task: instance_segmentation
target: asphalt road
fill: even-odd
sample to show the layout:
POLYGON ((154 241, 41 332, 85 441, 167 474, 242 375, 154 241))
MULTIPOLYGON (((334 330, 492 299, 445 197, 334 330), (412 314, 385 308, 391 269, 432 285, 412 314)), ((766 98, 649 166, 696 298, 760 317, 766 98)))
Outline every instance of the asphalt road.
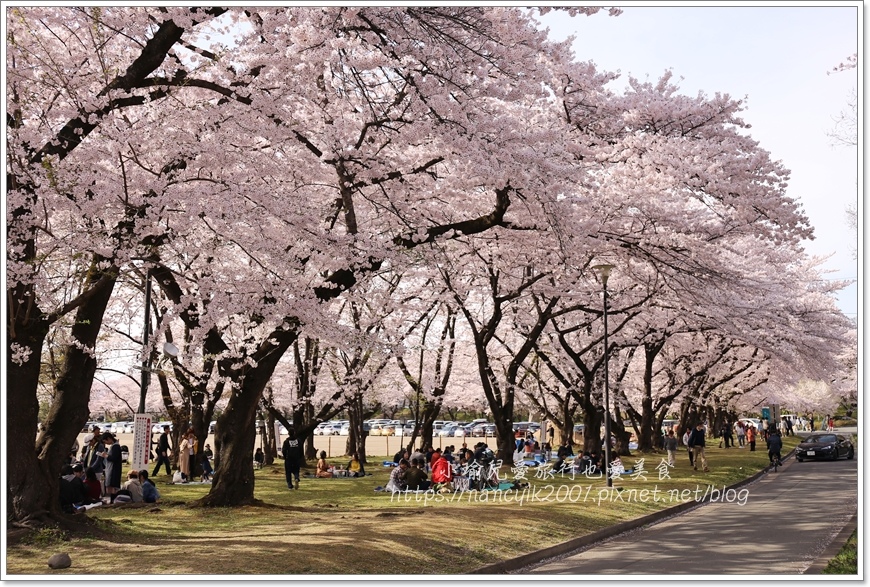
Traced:
POLYGON ((773 578, 803 573, 822 552, 857 511, 857 456, 854 460, 797 462, 790 458, 779 471, 769 473, 747 487, 745 504, 740 505, 740 500, 704 504, 685 513, 617 537, 586 550, 520 570, 521 574, 577 575, 646 575, 658 577, 665 575, 723 575, 742 574, 767 575, 773 578))

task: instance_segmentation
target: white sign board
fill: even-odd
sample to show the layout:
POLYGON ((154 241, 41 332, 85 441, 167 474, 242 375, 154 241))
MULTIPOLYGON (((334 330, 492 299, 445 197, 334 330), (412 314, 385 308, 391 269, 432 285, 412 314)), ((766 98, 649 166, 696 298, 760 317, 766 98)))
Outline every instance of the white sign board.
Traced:
POLYGON ((133 445, 130 457, 131 467, 134 470, 150 469, 151 459, 152 417, 148 414, 136 414, 134 422, 134 436, 133 445))

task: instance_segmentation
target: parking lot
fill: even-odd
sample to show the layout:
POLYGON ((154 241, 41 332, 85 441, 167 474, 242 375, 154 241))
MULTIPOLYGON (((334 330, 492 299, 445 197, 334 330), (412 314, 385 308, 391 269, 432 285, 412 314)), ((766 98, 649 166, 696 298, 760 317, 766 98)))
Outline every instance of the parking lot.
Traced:
MULTIPOLYGON (((406 446, 411 437, 404 436, 368 436, 366 440, 366 454, 370 456, 387 456, 391 458, 401 447, 406 446)), ((322 450, 326 451, 328 458, 344 457, 348 436, 332 435, 330 436, 314 436, 314 444, 318 452, 322 450)), ((485 436, 483 437, 434 437, 433 442, 435 448, 443 448, 452 445, 459 449, 465 441, 471 448, 478 442, 485 442, 491 447, 495 448, 495 436, 485 436)), ((123 433, 115 434, 120 445, 133 447, 133 433, 123 433)), ((214 435, 210 434, 204 441, 214 448, 214 435)), ((83 446, 84 432, 78 435, 79 447, 83 446)), ((261 438, 258 434, 255 444, 255 448, 262 446, 261 438)), ((282 436, 278 443, 279 448, 285 437, 282 436)), ((155 441, 158 435, 153 435, 155 441)))

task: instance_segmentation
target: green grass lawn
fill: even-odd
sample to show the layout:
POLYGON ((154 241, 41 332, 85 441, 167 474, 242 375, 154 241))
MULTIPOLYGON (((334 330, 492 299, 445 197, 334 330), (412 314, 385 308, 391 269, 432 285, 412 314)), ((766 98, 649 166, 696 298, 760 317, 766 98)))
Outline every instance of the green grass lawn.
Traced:
MULTIPOLYGON (((196 509, 187 505, 208 492, 208 485, 168 485, 168 477, 157 478, 162 503, 156 504, 94 508, 87 514, 108 532, 109 539, 75 537, 64 541, 51 532, 41 532, 7 548, 7 574, 220 574, 458 574, 539 549, 699 497, 710 486, 721 488, 758 472, 768 464, 766 450, 718 449, 713 441, 707 451, 711 473, 693 472, 684 449, 678 456, 677 466, 661 479, 658 468, 664 453, 623 458, 626 467, 637 471, 613 483, 621 492, 607 490, 604 480, 574 476, 535 477, 535 469, 525 470, 526 491, 404 496, 401 500, 373 489, 388 482, 389 470, 379 464, 388 457, 369 457, 368 476, 360 479, 302 479, 300 490, 288 490, 283 475, 283 461, 256 471, 255 497, 268 504, 262 507, 196 509), (68 551, 74 564, 70 569, 51 571, 45 563, 51 554, 68 551)), ((512 479, 522 472, 505 467, 501 476, 512 479)), ((798 443, 796 438, 785 438, 786 452, 798 443)))
POLYGON ((858 554, 857 550, 858 546, 857 533, 856 529, 852 534, 836 557, 831 560, 827 566, 822 572, 824 574, 838 574, 857 575, 858 571, 858 554))

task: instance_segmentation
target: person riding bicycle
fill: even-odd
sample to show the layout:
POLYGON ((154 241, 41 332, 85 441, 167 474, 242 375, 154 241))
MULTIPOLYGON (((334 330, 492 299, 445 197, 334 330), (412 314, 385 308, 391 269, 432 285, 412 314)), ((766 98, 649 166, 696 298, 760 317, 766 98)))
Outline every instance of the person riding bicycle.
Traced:
POLYGON ((781 456, 782 444, 782 440, 778 429, 774 428, 771 430, 767 440, 768 450, 769 461, 772 466, 775 462, 777 466, 782 466, 781 456))

